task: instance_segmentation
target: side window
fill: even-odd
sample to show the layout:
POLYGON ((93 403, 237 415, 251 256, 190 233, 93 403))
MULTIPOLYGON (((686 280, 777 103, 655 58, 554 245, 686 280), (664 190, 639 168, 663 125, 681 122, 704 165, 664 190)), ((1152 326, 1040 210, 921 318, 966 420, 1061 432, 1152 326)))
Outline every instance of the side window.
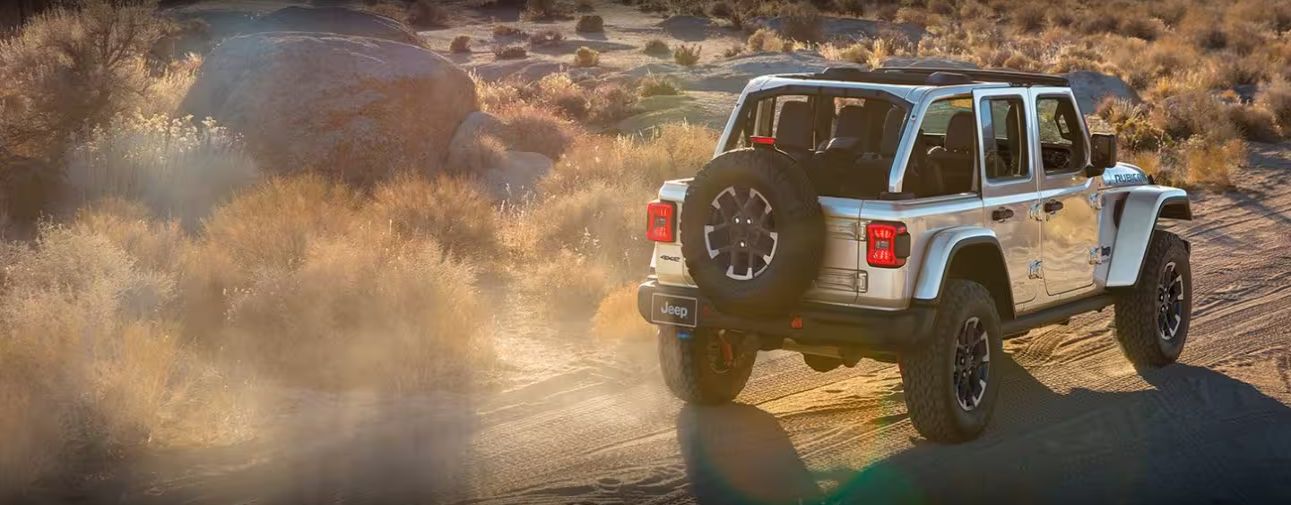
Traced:
POLYGON ((986 178, 993 182, 1002 182, 1011 179, 1024 179, 1030 176, 1028 149, 1025 134, 1026 130, 1023 99, 1016 97, 1002 97, 998 98, 984 98, 979 111, 984 145, 983 156, 986 178))
POLYGON ((1060 173, 1078 170, 1082 167, 1086 154, 1085 138, 1080 127, 1079 118, 1070 98, 1064 95, 1039 97, 1036 101, 1036 111, 1042 155, 1043 166, 1046 173, 1060 173))

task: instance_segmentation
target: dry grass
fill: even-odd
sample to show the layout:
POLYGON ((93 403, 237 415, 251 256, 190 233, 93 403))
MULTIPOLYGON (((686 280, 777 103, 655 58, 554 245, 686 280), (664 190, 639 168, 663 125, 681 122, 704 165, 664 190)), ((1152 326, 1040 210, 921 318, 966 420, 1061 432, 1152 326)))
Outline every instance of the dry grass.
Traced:
POLYGON ((604 32, 604 22, 602 17, 598 15, 581 15, 578 19, 575 25, 575 31, 579 33, 600 33, 604 32))
POLYGON ((586 46, 582 46, 575 52, 573 65, 576 67, 593 67, 599 65, 599 52, 586 46))
POLYGON ((431 180, 415 176, 402 176, 377 187, 370 202, 364 206, 360 217, 365 218, 371 226, 387 229, 397 239, 435 240, 447 255, 465 259, 471 258, 480 259, 494 257, 498 250, 496 207, 473 180, 457 177, 441 177, 431 180))
POLYGON ((85 141, 71 150, 67 156, 66 175, 69 187, 77 201, 83 202, 113 196, 142 201, 157 215, 176 217, 192 227, 230 192, 254 181, 259 174, 252 159, 242 150, 239 139, 231 133, 209 121, 199 125, 191 125, 187 121, 160 116, 147 117, 137 116, 117 117, 108 124, 94 129, 85 141))
POLYGON ((665 56, 671 54, 671 49, 666 42, 657 38, 649 39, 642 50, 644 53, 657 56, 665 56))
POLYGON ((782 38, 776 31, 765 28, 762 28, 749 35, 745 45, 750 52, 790 52, 796 50, 798 46, 792 39, 782 38))
POLYGON ((493 50, 495 57, 500 60, 511 59, 522 59, 528 56, 527 51, 523 46, 515 45, 496 46, 493 50))
POLYGON ((460 35, 455 37, 450 43, 450 52, 457 53, 471 53, 471 37, 467 35, 460 35))
POLYGON ((674 52, 674 61, 678 64, 687 67, 691 67, 698 64, 703 47, 697 44, 693 46, 682 45, 678 45, 674 52))
POLYGON ((642 97, 658 96, 662 95, 669 96, 682 94, 680 87, 676 84, 674 80, 666 76, 651 73, 642 78, 638 86, 642 97))

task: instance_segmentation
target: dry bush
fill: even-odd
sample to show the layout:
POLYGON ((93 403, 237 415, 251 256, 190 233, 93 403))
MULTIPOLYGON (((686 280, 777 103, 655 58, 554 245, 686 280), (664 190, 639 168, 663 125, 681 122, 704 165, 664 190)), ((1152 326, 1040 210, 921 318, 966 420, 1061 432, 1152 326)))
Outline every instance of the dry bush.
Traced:
POLYGON ((520 38, 526 35, 524 31, 516 27, 508 25, 495 25, 492 30, 492 34, 494 38, 520 38))
POLYGON ((260 267, 250 283, 229 296, 228 324, 222 339, 229 350, 285 382, 323 388, 374 388, 400 390, 469 388, 471 375, 490 358, 486 337, 491 318, 474 287, 474 272, 468 265, 442 254, 433 240, 408 240, 377 227, 365 226, 336 235, 321 235, 309 243, 299 263, 286 267, 260 267))
POLYGON ((808 43, 816 43, 824 41, 824 35, 821 17, 819 11, 808 2, 790 4, 781 10, 782 26, 782 32, 785 37, 792 40, 808 43))
POLYGON ((6 408, 0 410, 0 490, 20 490, 38 477, 62 470, 76 471, 85 460, 111 460, 127 449, 143 445, 168 446, 189 443, 230 443, 245 437, 245 413, 237 401, 231 401, 229 382, 202 365, 184 347, 177 322, 168 315, 175 287, 172 274, 139 266, 137 259, 115 243, 113 239, 150 240, 149 248, 172 249, 178 244, 158 245, 162 240, 182 240, 175 230, 157 237, 140 237, 148 229, 120 232, 135 223, 95 218, 94 222, 65 227, 44 226, 35 245, 5 244, 3 254, 6 266, 0 299, 0 363, 0 396, 6 408), (99 231, 111 227, 117 236, 110 238, 99 231), (220 405, 221 412, 202 408, 203 404, 220 405))
POLYGON ((288 267, 299 264, 305 256, 309 243, 321 235, 338 234, 350 225, 360 200, 353 190, 315 175, 303 175, 292 177, 276 177, 238 193, 227 203, 217 208, 204 223, 205 241, 226 253, 249 275, 255 266, 288 267))
POLYGON ((1189 139, 1182 145, 1180 157, 1184 166, 1188 185, 1221 188, 1231 188, 1233 171, 1246 160, 1246 147, 1244 141, 1235 138, 1224 141, 1211 140, 1198 136, 1189 139))
POLYGON ((1052 8, 1036 3, 1028 3, 1020 6, 1011 13, 1011 21, 1018 29, 1027 32, 1039 30, 1044 27, 1047 14, 1052 8))
POLYGON ((865 44, 857 42, 845 46, 828 43, 820 45, 818 49, 822 57, 835 61, 843 61, 863 64, 868 63, 871 55, 868 47, 865 44))
POLYGON ((565 194, 593 184, 624 185, 654 192, 663 181, 693 176, 712 156, 713 147, 717 139, 717 132, 705 127, 683 123, 668 123, 642 138, 621 137, 613 139, 592 137, 581 140, 556 166, 540 185, 544 194, 565 194))
POLYGON ((593 92, 591 99, 592 121, 601 124, 607 124, 624 118, 636 113, 637 93, 622 85, 616 84, 604 84, 597 87, 593 92))
POLYGON ((1262 142, 1276 142, 1282 139, 1282 131, 1279 126, 1276 116, 1266 108, 1258 104, 1230 104, 1228 109, 1231 122, 1236 126, 1243 138, 1251 141, 1262 142))
POLYGON ((1108 97, 1101 102, 1096 110, 1096 115, 1112 125, 1118 137, 1118 143, 1128 151, 1139 151, 1154 150, 1161 146, 1165 133, 1150 123, 1146 107, 1141 104, 1133 104, 1125 100, 1108 97))
POLYGON ((1224 141, 1238 137, 1238 132, 1228 115, 1226 105, 1217 98, 1205 92, 1191 92, 1168 98, 1152 110, 1150 117, 1153 125, 1174 139, 1187 139, 1195 135, 1205 135, 1209 140, 1224 141))
POLYGON ((396 240, 434 240, 446 254, 461 259, 493 257, 498 251, 497 220, 493 203, 475 181, 466 178, 441 176, 431 180, 418 176, 405 175, 384 183, 377 187, 370 202, 363 207, 360 216, 372 226, 388 229, 396 240))
POLYGON ((691 46, 683 45, 678 45, 674 52, 674 60, 676 63, 686 67, 691 67, 695 65, 699 62, 702 50, 702 46, 698 45, 691 46))
POLYGON ((722 54, 724 58, 728 59, 736 57, 742 54, 744 49, 743 45, 734 45, 724 50, 722 54))
POLYGON ((1114 8, 1105 6, 1091 9, 1076 17, 1076 29, 1083 33, 1090 34, 1116 33, 1120 28, 1121 19, 1124 17, 1122 12, 1114 8))
POLYGON ((643 48, 644 53, 657 56, 665 56, 671 54, 671 49, 666 42, 657 38, 652 38, 647 42, 643 48))
POLYGON ((939 25, 943 23, 943 17, 921 8, 909 6, 898 8, 894 14, 893 20, 899 23, 907 23, 926 28, 939 25))
POLYGON ((414 27, 420 28, 424 27, 437 28, 449 26, 450 17, 448 9, 436 0, 417 0, 408 7, 406 18, 407 23, 414 27))
POLYGON ((599 65, 599 52, 586 46, 582 46, 575 52, 574 59, 574 67, 593 67, 599 65))
POLYGON ((578 12, 591 12, 595 11, 595 5, 593 0, 577 0, 575 10, 578 12))
POLYGON ((515 45, 509 45, 505 46, 499 46, 494 48, 493 51, 497 59, 522 59, 527 57, 527 51, 523 46, 515 45))
POLYGON ((546 30, 541 32, 533 34, 529 38, 530 45, 534 47, 538 47, 550 45, 558 43, 564 40, 564 35, 555 30, 546 30))
POLYGON ((1278 79, 1264 85, 1257 94, 1255 98, 1255 103, 1271 112, 1284 133, 1291 134, 1291 82, 1282 79, 1278 79))
POLYGON ((533 105, 516 105, 496 111, 507 125, 509 132, 504 142, 513 150, 534 152, 546 155, 552 159, 558 159, 581 132, 574 124, 556 115, 547 108, 533 105))
POLYGON ((162 116, 144 117, 136 115, 116 118, 103 127, 95 128, 86 140, 71 150, 67 156, 66 174, 69 188, 76 200, 83 202, 112 196, 145 202, 155 214, 180 218, 187 226, 193 226, 231 192, 256 180, 258 173, 256 166, 235 135, 210 121, 195 126, 184 120, 162 116))
POLYGON ((590 111, 590 100, 586 89, 573 81, 568 74, 560 73, 558 74, 550 74, 538 80, 532 88, 532 94, 531 101, 551 105, 566 118, 578 120, 586 119, 590 111))
POLYGON ((682 91, 672 78, 664 75, 649 73, 640 80, 639 87, 641 97, 660 96, 669 96, 682 94, 682 91))
POLYGON ((594 313, 603 297, 610 291, 613 282, 600 264, 569 250, 558 250, 528 264, 518 287, 525 298, 543 317, 555 319, 569 319, 584 318, 594 313))
POLYGON ((796 44, 791 40, 783 38, 776 32, 767 28, 762 28, 749 35, 746 42, 746 46, 750 52, 790 52, 796 50, 796 44))
POLYGON ((654 326, 645 322, 640 313, 637 306, 637 284, 630 284, 612 290, 601 301, 592 319, 593 331, 599 339, 614 341, 649 341, 657 334, 654 326))
POLYGON ((1229 34, 1225 26, 1221 23, 1216 22, 1213 13, 1200 9, 1191 9, 1182 19, 1178 30, 1198 47, 1204 50, 1211 51, 1221 50, 1227 47, 1229 42, 1229 34))
POLYGON ((450 44, 450 51, 454 53, 471 53, 471 37, 467 35, 460 35, 455 37, 450 44))
POLYGON ((59 158, 75 134, 143 104, 150 86, 148 55, 152 47, 171 27, 171 22, 154 15, 150 7, 143 5, 115 7, 104 0, 87 0, 79 10, 54 9, 32 19, 14 36, 0 41, 0 104, 4 105, 0 119, 0 145, 17 154, 47 159, 59 158))
POLYGON ((575 27, 575 31, 579 33, 602 33, 604 30, 604 22, 602 17, 598 15, 583 15, 578 18, 575 27))
POLYGON ((525 19, 534 20, 548 20, 563 19, 569 17, 568 7, 560 0, 526 0, 523 15, 525 19))

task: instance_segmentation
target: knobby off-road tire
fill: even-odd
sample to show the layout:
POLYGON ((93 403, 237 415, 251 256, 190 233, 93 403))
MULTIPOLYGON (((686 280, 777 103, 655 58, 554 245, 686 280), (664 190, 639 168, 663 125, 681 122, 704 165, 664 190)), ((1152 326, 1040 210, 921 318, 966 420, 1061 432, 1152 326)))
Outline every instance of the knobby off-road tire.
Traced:
MULTIPOLYGON (((976 438, 988 424, 994 409, 1001 382, 998 361, 1003 359, 1000 323, 995 305, 988 290, 976 282, 952 278, 946 283, 932 331, 920 348, 902 354, 899 363, 909 416, 916 430, 929 440, 946 443, 962 442, 976 438), (970 400, 971 408, 962 406, 956 380, 960 378, 957 365, 962 332, 975 321, 985 333, 984 343, 986 369, 981 376, 986 385, 977 396, 975 404, 970 400)), ((971 373, 966 378, 975 378, 971 373)))
POLYGON ((1190 322, 1192 290, 1188 247, 1182 239, 1170 232, 1154 231, 1136 284, 1118 296, 1115 306, 1116 336, 1125 355, 1137 367, 1161 367, 1175 362, 1184 348, 1190 322), (1168 326, 1163 328, 1163 317, 1168 326))
POLYGON ((690 274, 701 292, 723 313, 757 317, 781 315, 790 311, 813 282, 820 268, 825 244, 824 217, 815 191, 803 168, 786 154, 768 148, 749 148, 726 152, 707 163, 689 184, 682 210, 680 228, 681 247, 690 274))
POLYGON ((712 405, 726 403, 734 399, 742 390, 750 377, 757 354, 757 347, 745 340, 755 338, 731 334, 727 337, 731 343, 735 361, 729 365, 715 363, 713 352, 719 338, 716 330, 698 329, 691 332, 689 338, 679 338, 675 327, 659 326, 658 345, 660 365, 665 384, 676 397, 689 403, 712 405))

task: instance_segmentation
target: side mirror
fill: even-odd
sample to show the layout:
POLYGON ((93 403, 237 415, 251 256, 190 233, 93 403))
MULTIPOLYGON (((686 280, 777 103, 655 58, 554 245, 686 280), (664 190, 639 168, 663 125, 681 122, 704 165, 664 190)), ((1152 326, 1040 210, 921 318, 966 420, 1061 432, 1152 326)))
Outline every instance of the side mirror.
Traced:
POLYGON ((1091 137, 1091 165, 1086 168, 1086 175, 1090 177, 1095 177, 1101 175, 1106 168, 1113 166, 1117 163, 1117 139, 1115 134, 1093 134, 1091 137))

